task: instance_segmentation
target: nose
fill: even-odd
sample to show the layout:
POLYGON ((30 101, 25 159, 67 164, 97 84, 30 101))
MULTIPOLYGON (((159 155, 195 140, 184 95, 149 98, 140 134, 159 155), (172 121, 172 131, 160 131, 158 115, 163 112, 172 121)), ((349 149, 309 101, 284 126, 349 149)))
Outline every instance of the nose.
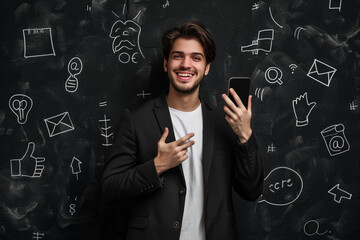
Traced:
POLYGON ((182 59, 181 66, 183 68, 190 68, 191 66, 191 61, 190 57, 186 56, 182 59))

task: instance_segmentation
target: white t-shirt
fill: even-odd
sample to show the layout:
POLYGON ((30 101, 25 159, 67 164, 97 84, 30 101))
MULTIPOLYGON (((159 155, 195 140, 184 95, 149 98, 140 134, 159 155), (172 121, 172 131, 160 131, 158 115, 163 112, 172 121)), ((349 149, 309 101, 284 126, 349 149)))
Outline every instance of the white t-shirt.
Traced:
POLYGON ((189 133, 193 132, 194 136, 191 140, 195 140, 195 144, 188 148, 188 159, 182 162, 182 166, 186 184, 185 204, 180 235, 180 240, 205 240, 205 228, 203 215, 204 193, 203 173, 202 162, 203 138, 203 121, 201 105, 195 110, 191 112, 184 112, 169 107, 173 127, 176 140, 183 137, 189 133))

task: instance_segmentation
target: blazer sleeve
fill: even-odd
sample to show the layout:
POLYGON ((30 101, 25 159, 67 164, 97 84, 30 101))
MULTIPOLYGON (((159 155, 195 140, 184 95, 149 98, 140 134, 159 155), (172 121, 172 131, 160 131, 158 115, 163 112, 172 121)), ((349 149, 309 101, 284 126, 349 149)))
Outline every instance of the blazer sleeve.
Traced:
POLYGON ((126 200, 143 195, 161 188, 163 184, 158 175, 155 168, 153 159, 149 159, 144 161, 139 162, 137 150, 138 149, 134 126, 131 116, 131 112, 129 110, 125 110, 120 125, 120 129, 106 163, 101 181, 101 192, 102 196, 105 201, 117 201, 126 200))
POLYGON ((254 201, 258 199, 262 192, 264 178, 262 161, 259 152, 254 134, 253 133, 246 143, 240 143, 238 139, 235 148, 235 154, 236 158, 235 163, 235 172, 233 182, 233 187, 236 192, 243 198, 250 201, 254 201))

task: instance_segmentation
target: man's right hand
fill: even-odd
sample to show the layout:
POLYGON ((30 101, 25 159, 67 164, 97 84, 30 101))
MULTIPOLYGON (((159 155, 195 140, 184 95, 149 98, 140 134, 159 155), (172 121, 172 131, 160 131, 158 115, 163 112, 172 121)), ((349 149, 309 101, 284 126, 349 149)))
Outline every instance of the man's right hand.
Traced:
POLYGON ((168 143, 165 142, 169 132, 169 129, 166 127, 162 136, 158 142, 158 153, 154 160, 155 167, 158 174, 159 175, 167 170, 177 166, 188 158, 187 152, 187 148, 196 143, 192 140, 190 141, 189 139, 194 136, 194 133, 190 133, 179 139, 175 141, 168 143))

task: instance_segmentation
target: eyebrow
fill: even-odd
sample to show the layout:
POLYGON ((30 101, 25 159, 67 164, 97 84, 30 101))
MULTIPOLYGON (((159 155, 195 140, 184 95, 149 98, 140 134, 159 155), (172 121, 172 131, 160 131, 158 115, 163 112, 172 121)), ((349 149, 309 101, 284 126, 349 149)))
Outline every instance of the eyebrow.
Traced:
MULTIPOLYGON (((205 58, 204 54, 203 54, 199 52, 193 52, 189 55, 199 55, 205 58)), ((184 52, 180 51, 173 51, 170 55, 176 54, 176 53, 180 54, 184 54, 184 52)))

